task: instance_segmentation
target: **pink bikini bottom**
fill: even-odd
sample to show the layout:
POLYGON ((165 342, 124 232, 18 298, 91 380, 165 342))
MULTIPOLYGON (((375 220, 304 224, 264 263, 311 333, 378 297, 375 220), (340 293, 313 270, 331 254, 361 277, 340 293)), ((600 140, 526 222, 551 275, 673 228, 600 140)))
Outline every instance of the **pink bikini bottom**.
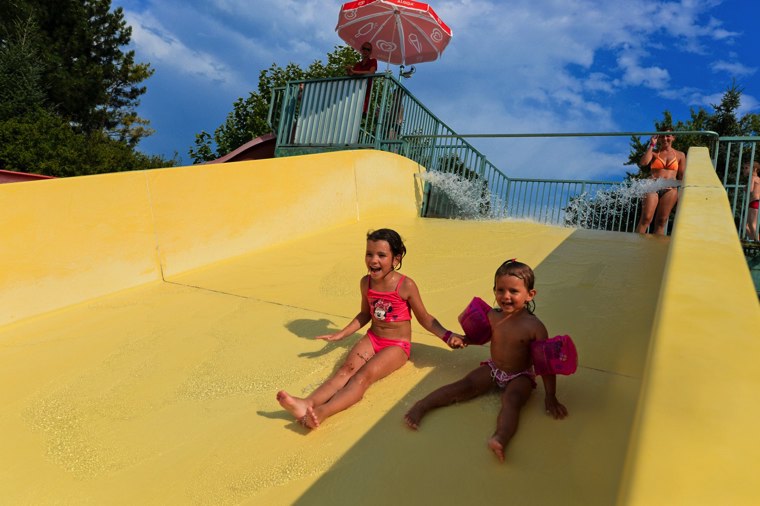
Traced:
POLYGON ((489 360, 481 363, 481 365, 488 365, 491 370, 491 376, 495 383, 501 388, 505 388, 509 382, 520 376, 527 376, 531 382, 534 389, 536 386, 535 375, 532 368, 516 373, 508 373, 498 368, 490 358, 489 360))
POLYGON ((405 352, 408 358, 410 357, 411 347, 410 341, 381 338, 368 329, 367 334, 373 347, 375 353, 377 353, 381 350, 390 346, 398 346, 405 352))

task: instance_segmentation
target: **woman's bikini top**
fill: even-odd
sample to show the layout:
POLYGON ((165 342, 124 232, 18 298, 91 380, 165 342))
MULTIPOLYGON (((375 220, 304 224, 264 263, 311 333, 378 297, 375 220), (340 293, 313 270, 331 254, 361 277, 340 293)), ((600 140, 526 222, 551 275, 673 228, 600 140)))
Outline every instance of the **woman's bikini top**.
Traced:
POLYGON ((679 165, 677 157, 670 160, 667 163, 660 158, 659 154, 655 153, 653 159, 650 164, 650 168, 653 170, 677 170, 679 165))
POLYGON ((398 292, 399 287, 404 280, 406 276, 402 275, 396 287, 393 292, 382 292, 371 289, 371 279, 368 279, 368 285, 367 296, 370 308, 371 315, 374 320, 396 322, 411 320, 411 316, 408 302, 401 298, 398 292))

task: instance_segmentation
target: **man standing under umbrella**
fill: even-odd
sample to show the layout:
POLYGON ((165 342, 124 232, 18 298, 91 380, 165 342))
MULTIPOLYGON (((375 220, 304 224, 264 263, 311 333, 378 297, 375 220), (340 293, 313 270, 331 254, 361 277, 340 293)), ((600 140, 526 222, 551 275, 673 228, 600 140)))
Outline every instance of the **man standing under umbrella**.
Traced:
MULTIPOLYGON (((371 57, 372 51, 372 44, 369 42, 364 42, 361 47, 361 53, 362 57, 360 61, 356 63, 353 67, 347 67, 347 71, 348 75, 371 75, 376 73, 377 69, 377 60, 371 57)), ((368 79, 363 110, 363 115, 367 114, 368 107, 372 86, 372 79, 368 79)))
POLYGON ((369 41, 373 42, 377 58, 392 65, 410 65, 437 60, 452 38, 452 31, 438 16, 428 4, 412 0, 355 0, 344 4, 341 8, 336 29, 338 36, 354 48, 358 50, 369 41))

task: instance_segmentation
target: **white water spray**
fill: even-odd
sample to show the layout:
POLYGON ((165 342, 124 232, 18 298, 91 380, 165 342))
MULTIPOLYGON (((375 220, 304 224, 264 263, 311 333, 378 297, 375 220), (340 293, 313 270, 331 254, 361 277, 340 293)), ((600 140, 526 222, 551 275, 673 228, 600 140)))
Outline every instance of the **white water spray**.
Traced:
POLYGON ((594 224, 615 222, 619 223, 640 211, 640 203, 639 199, 648 193, 655 193, 665 189, 672 188, 680 186, 680 181, 663 179, 640 179, 622 182, 618 185, 602 191, 598 191, 592 195, 584 193, 571 201, 564 210, 565 214, 565 224, 572 226, 578 226, 586 228, 597 228, 594 224))
POLYGON ((463 219, 526 219, 576 227, 598 228, 599 222, 615 220, 621 221, 639 211, 640 206, 639 199, 647 193, 657 192, 664 189, 680 186, 680 181, 660 179, 646 179, 626 181, 593 193, 587 192, 569 197, 565 202, 544 202, 536 200, 529 203, 510 202, 511 213, 507 211, 501 198, 492 194, 483 179, 472 179, 464 178, 456 174, 432 171, 418 175, 422 180, 431 184, 434 190, 434 204, 439 213, 463 219), (516 214, 515 209, 533 209, 532 214, 516 214), (448 209, 445 214, 439 210, 444 207, 448 209), (544 216, 552 216, 551 221, 544 216))
POLYGON ((453 213, 457 218, 468 219, 500 219, 502 206, 496 205, 495 198, 491 193, 484 180, 476 178, 471 180, 452 173, 446 173, 434 171, 417 174, 424 181, 430 183, 436 192, 435 199, 440 200, 445 200, 444 206, 454 208, 453 213))

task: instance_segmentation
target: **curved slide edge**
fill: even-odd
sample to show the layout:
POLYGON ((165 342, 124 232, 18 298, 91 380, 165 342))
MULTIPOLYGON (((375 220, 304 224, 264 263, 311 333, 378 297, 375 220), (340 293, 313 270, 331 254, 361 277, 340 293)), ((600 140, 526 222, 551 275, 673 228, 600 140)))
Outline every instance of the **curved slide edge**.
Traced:
POLYGON ((756 485, 756 462, 760 461, 760 439, 756 435, 760 409, 754 400, 760 390, 760 369, 756 366, 760 352, 760 309, 737 235, 725 191, 715 174, 706 148, 690 148, 688 155, 688 165, 659 298, 659 310, 655 317, 649 356, 618 504, 633 505, 670 504, 757 504, 760 499, 756 485))

